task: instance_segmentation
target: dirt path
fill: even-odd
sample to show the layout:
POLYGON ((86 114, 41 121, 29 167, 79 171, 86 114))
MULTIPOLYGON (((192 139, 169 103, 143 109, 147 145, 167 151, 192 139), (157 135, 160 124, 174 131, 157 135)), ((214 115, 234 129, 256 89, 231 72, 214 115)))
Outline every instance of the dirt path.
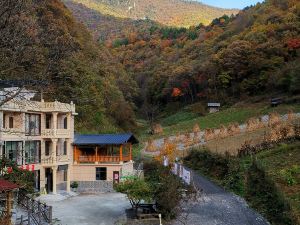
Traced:
POLYGON ((184 213, 178 220, 171 223, 173 225, 180 225, 184 224, 193 225, 269 225, 269 223, 259 214, 248 206, 244 199, 226 191, 222 188, 216 185, 204 177, 191 170, 192 174, 193 181, 196 187, 203 190, 203 193, 201 197, 199 202, 191 205, 187 205, 184 209, 184 213))

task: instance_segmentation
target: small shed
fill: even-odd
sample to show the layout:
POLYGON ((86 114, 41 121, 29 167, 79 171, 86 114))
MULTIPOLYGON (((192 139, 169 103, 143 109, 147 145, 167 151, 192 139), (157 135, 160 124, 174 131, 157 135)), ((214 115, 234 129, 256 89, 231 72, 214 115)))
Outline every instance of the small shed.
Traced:
POLYGON ((209 112, 210 113, 214 113, 219 111, 221 106, 221 104, 219 103, 213 102, 211 102, 207 104, 209 112))
POLYGON ((281 104, 282 104, 283 101, 282 98, 272 98, 271 101, 271 105, 272 107, 276 107, 281 104))

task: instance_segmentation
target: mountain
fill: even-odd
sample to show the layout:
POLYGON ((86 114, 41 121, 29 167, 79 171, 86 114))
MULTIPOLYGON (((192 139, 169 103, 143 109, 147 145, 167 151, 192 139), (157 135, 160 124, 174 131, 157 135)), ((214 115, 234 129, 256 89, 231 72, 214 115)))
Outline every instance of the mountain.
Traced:
MULTIPOLYGON (((140 113, 150 113, 197 102, 204 104, 208 101, 219 101, 225 104, 232 104, 242 99, 246 99, 252 96, 262 95, 275 96, 285 94, 293 95, 300 93, 300 49, 300 3, 296 0, 268 0, 252 7, 248 7, 241 11, 237 15, 232 17, 224 16, 214 19, 209 26, 200 25, 187 28, 181 28, 169 27, 157 24, 140 23, 138 30, 129 22, 124 23, 115 38, 109 38, 104 43, 109 49, 112 55, 123 65, 127 72, 137 83, 139 87, 139 93, 134 101, 140 113)), ((94 21, 95 27, 91 31, 97 33, 97 27, 101 27, 104 23, 94 21)), ((86 24, 90 22, 77 13, 77 17, 86 24)))
POLYGON ((87 26, 87 27, 91 32, 97 40, 101 42, 120 37, 126 35, 131 32, 140 32, 151 27, 155 25, 160 25, 154 21, 148 20, 135 20, 128 18, 118 18, 113 16, 107 15, 102 14, 98 11, 91 9, 80 3, 76 3, 71 1, 66 1, 65 4, 72 12, 75 18, 80 22, 87 26))
POLYGON ((106 47, 97 45, 87 29, 75 20, 67 7, 58 0, 40 0, 26 1, 20 0, 12 1, 8 4, 6 0, 0 0, 0 80, 17 80, 26 84, 31 80, 43 81, 46 85, 42 87, 31 85, 32 89, 43 91, 45 100, 52 101, 56 99, 63 102, 73 101, 79 114, 76 118, 77 131, 112 132, 119 130, 127 130, 134 127, 135 121, 132 100, 136 93, 136 83, 127 74, 120 63, 115 60, 106 47))
POLYGON ((236 14, 239 10, 231 9, 223 9, 210 6, 195 1, 173 0, 65 0, 65 2, 70 2, 82 4, 88 8, 95 10, 104 15, 109 15, 120 18, 130 18, 135 20, 144 19, 149 19, 168 26, 187 27, 197 25, 201 23, 208 25, 212 20, 225 14, 229 15, 236 14))

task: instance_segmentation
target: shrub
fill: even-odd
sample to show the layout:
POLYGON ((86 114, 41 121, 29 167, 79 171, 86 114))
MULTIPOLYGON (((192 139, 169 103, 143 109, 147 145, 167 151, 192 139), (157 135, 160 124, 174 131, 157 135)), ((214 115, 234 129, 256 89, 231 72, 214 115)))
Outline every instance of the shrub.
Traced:
POLYGON ((286 204, 284 199, 280 192, 277 189, 273 181, 269 179, 264 170, 258 166, 256 162, 253 162, 249 169, 247 173, 246 184, 247 189, 246 194, 246 199, 250 202, 252 207, 253 207, 263 214, 272 224, 277 225, 289 225, 296 224, 292 221, 290 213, 290 207, 286 204))
POLYGON ((71 183, 70 187, 73 188, 78 188, 79 184, 78 186, 78 182, 75 181, 71 183))

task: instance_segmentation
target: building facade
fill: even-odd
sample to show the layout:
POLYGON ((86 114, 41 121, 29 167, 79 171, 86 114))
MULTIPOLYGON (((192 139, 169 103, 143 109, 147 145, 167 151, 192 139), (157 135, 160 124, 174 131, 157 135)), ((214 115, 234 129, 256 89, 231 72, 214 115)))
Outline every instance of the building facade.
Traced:
POLYGON ((57 102, 51 102, 24 100, 14 99, 0 106, 0 156, 1 156, 16 162, 18 166, 24 169, 31 170, 34 172, 36 190, 46 190, 48 194, 50 192, 56 193, 57 189, 61 189, 70 190, 70 182, 72 178, 71 170, 73 155, 72 144, 74 140, 74 125, 75 107, 74 103, 68 104, 57 102))
POLYGON ((114 183, 119 181, 121 177, 131 176, 134 171, 132 157, 132 145, 139 142, 132 134, 74 135, 74 116, 76 116, 75 107, 74 103, 46 102, 42 101, 20 100, 14 99, 0 106, 0 156, 16 162, 19 167, 33 172, 35 179, 35 189, 44 193, 55 193, 59 190, 63 190, 70 191, 70 186, 71 182, 75 181, 79 183, 79 191, 88 192, 99 192, 111 191, 114 183))
POLYGON ((101 134, 99 135, 75 135, 73 146, 74 146, 73 159, 73 180, 79 182, 79 191, 92 192, 96 190, 102 190, 111 191, 113 183, 118 183, 122 177, 130 176, 134 173, 132 157, 132 145, 138 143, 137 139, 131 134, 101 134))

